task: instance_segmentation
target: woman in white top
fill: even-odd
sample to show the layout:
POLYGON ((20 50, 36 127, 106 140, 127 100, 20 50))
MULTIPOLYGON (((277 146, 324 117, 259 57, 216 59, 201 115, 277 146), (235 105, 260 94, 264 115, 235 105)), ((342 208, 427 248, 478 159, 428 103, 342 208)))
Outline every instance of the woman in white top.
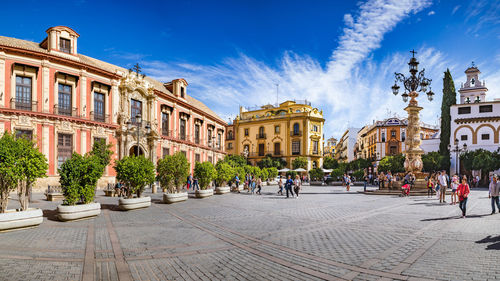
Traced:
POLYGON ((458 200, 457 195, 457 190, 459 183, 459 179, 457 175, 455 174, 452 178, 451 183, 451 187, 452 191, 451 196, 451 201, 450 205, 452 205, 456 204, 458 200))
POLYGON ((301 181, 298 174, 297 176, 296 174, 296 177, 294 181, 294 190, 297 198, 298 198, 299 192, 301 185, 301 181))
POLYGON ((278 184, 279 186, 278 194, 283 195, 283 181, 281 177, 282 176, 280 176, 278 184))

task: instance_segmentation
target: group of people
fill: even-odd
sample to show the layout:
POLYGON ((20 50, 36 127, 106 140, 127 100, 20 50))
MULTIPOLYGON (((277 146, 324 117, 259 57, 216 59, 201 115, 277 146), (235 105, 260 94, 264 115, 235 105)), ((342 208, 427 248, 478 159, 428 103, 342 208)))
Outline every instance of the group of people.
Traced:
MULTIPOLYGON (((432 197, 435 192, 441 203, 446 203, 446 197, 447 189, 451 188, 450 201, 451 201, 450 205, 458 204, 462 212, 462 217, 466 218, 466 208, 470 191, 470 187, 468 179, 465 175, 461 177, 455 174, 450 178, 446 173, 446 171, 442 171, 431 175, 427 178, 428 197, 432 197)), ((491 177, 488 194, 491 199, 492 214, 496 213, 495 206, 496 206, 500 213, 500 203, 499 199, 500 187, 500 183, 496 174, 491 177)))
MULTIPOLYGON (((262 183, 263 182, 261 177, 260 176, 258 177, 253 174, 246 174, 245 179, 244 189, 253 194, 261 195, 262 183), (257 191, 254 190, 257 189, 257 191)), ((239 186, 239 180, 238 178, 237 183, 239 186)))
POLYGON ((190 174, 191 175, 188 175, 186 183, 186 187, 189 191, 190 188, 192 188, 194 192, 194 190, 199 190, 200 188, 199 189, 198 179, 190 174))
POLYGON ((278 186, 279 188, 278 193, 279 195, 283 195, 283 188, 285 188, 286 192, 286 197, 289 198, 289 193, 291 194, 292 198, 298 198, 299 194, 302 184, 302 182, 299 176, 300 175, 296 175, 295 179, 292 180, 291 175, 289 175, 285 182, 283 180, 281 176, 279 177, 278 186))

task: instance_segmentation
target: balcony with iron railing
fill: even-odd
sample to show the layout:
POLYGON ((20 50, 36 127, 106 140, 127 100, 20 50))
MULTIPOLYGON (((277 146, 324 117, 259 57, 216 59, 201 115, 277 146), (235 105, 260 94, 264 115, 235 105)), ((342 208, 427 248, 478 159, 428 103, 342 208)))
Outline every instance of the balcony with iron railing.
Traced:
POLYGON ((28 111, 32 111, 36 112, 37 110, 37 101, 26 100, 22 99, 12 98, 11 97, 10 102, 11 109, 21 110, 28 111))
POLYGON ((298 130, 300 131, 291 131, 290 134, 292 137, 295 136, 302 136, 302 131, 298 130))
POLYGON ((106 114, 95 114, 94 110, 93 112, 92 110, 90 113, 90 120, 96 121, 98 122, 102 122, 109 123, 111 122, 110 117, 110 115, 106 114))
POLYGON ((74 117, 81 117, 79 116, 78 115, 78 108, 74 107, 60 107, 59 105, 55 104, 54 107, 54 114, 58 115, 62 115, 74 117))
POLYGON ((266 139, 266 134, 264 133, 260 133, 256 135, 256 139, 266 139))

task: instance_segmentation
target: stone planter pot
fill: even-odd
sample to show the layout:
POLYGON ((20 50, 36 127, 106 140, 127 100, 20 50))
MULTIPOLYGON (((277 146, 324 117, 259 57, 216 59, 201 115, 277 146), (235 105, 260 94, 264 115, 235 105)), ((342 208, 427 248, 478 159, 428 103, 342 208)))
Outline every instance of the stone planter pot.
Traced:
POLYGON ((217 195, 218 194, 221 195, 221 194, 225 194, 230 192, 230 188, 229 186, 225 186, 223 187, 216 187, 215 191, 217 195))
POLYGON ((209 197, 213 195, 213 189, 208 189, 204 190, 196 190, 195 193, 196 198, 204 198, 209 197))
POLYGON ((19 228, 23 228, 33 226, 37 226, 43 222, 43 213, 41 209, 31 208, 25 211, 7 210, 6 213, 0 213, 0 231, 19 228))
POLYGON ((237 187, 236 186, 232 187, 232 190, 231 191, 235 192, 239 192, 243 191, 243 186, 241 185, 237 187))
POLYGON ((129 198, 131 199, 124 198, 120 198, 119 201, 119 209, 124 210, 131 210, 135 209, 144 208, 151 206, 151 197, 140 197, 138 198, 129 198))
POLYGON ((100 203, 90 203, 88 204, 75 205, 73 206, 60 205, 56 208, 58 213, 57 218, 62 221, 69 221, 74 220, 91 217, 99 215, 101 211, 101 207, 100 203))
POLYGON ((168 204, 185 201, 188 199, 188 193, 186 192, 183 192, 179 193, 163 193, 163 202, 168 204))

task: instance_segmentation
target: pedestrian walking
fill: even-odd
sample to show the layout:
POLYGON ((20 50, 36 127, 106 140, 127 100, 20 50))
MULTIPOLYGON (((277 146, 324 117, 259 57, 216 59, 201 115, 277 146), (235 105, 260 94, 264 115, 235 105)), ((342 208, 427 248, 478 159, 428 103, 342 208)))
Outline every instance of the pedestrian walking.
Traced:
POLYGON ((293 182, 292 178, 291 180, 291 175, 289 175, 287 180, 285 184, 286 194, 287 198, 289 198, 289 191, 291 194, 293 199, 294 195, 294 194, 292 190, 293 182))
POLYGON ((495 203, 500 213, 500 204, 499 200, 500 188, 500 182, 498 181, 498 177, 497 175, 493 175, 492 179, 489 185, 489 198, 491 198, 491 202, 492 212, 491 214, 494 214, 496 212, 495 207, 495 203))
POLYGON ((387 176, 386 176, 388 184, 387 183, 388 189, 390 189, 392 188, 392 181, 393 179, 391 171, 388 171, 387 176))
POLYGON ((240 193, 239 187, 240 183, 239 175, 237 172, 234 179, 235 183, 237 192, 240 193))
POLYGON ((369 180, 369 177, 366 173, 364 176, 364 192, 366 192, 366 188, 369 180))
POLYGON ((283 181, 281 176, 279 177, 278 186, 279 188, 278 193, 279 195, 283 195, 283 181))
POLYGON ((428 199, 430 196, 431 198, 433 194, 434 184, 432 178, 432 177, 431 175, 428 179, 427 183, 428 195, 428 199))
POLYGON ((255 190, 256 184, 256 179, 254 175, 252 174, 250 177, 251 192, 253 195, 255 190))
POLYGON ((462 218, 465 218, 466 216, 466 207, 468 199, 469 194, 470 192, 470 188, 467 182, 467 180, 466 176, 463 176, 462 181, 462 182, 458 187, 457 191, 460 203, 459 204, 459 208, 461 209, 462 213, 462 218))
POLYGON ((188 191, 191 187, 192 181, 193 178, 191 174, 189 174, 187 178, 186 187, 188 191))
POLYGON ((379 175, 378 179, 379 181, 379 189, 384 189, 385 185, 384 186, 385 180, 385 176, 383 172, 382 171, 379 175))
POLYGON ((296 198, 298 198, 300 189, 301 187, 301 181, 298 175, 297 175, 294 181, 294 189, 296 196, 296 198))
POLYGON ((445 199, 447 186, 447 180, 446 171, 442 169, 441 173, 438 178, 439 183, 440 187, 440 203, 446 203, 445 199))
POLYGON ((261 195, 261 192, 262 180, 260 176, 257 179, 256 183, 257 187, 257 191, 256 194, 261 195))
POLYGON ((459 180, 458 175, 455 174, 452 178, 451 181, 451 187, 452 191, 451 196, 451 201, 450 205, 454 205, 456 204, 458 200, 457 199, 457 189, 459 184, 459 180))
POLYGON ((344 181, 346 186, 346 190, 349 191, 350 191, 351 180, 349 176, 350 175, 344 174, 344 181))
POLYGON ((196 177, 194 177, 193 180, 193 191, 198 190, 199 190, 198 178, 196 177))

